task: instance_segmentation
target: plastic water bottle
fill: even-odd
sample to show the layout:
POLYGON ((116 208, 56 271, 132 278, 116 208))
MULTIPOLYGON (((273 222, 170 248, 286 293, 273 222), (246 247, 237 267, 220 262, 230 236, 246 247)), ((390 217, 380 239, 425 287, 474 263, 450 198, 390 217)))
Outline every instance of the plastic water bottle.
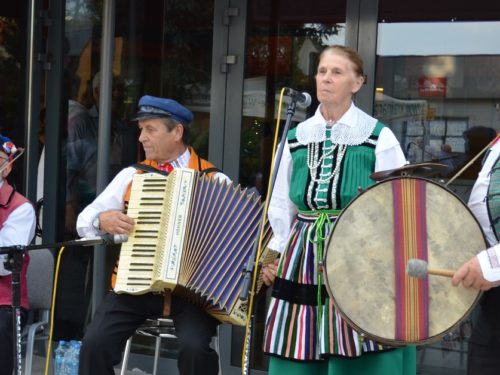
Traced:
POLYGON ((61 375, 63 374, 62 370, 63 360, 68 348, 68 344, 65 340, 61 340, 58 345, 59 346, 55 349, 54 374, 55 375, 61 375))
POLYGON ((74 350, 72 366, 72 370, 71 375, 78 375, 79 373, 79 358, 80 354, 81 342, 79 341, 75 341, 74 346, 74 350))
POLYGON ((70 342, 70 346, 65 355, 63 361, 63 375, 78 375, 79 369, 79 357, 81 342, 73 340, 70 342))

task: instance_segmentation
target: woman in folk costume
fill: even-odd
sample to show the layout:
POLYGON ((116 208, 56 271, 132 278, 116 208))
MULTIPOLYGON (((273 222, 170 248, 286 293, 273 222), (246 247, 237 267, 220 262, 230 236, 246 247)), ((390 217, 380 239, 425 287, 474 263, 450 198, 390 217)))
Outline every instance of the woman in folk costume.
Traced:
POLYGON ((316 78, 318 100, 320 104, 313 116, 289 131, 269 208, 269 219, 275 234, 268 247, 282 253, 279 263, 264 269, 264 279, 268 285, 274 281, 271 301, 267 316, 264 349, 270 356, 269 374, 325 374, 340 375, 344 374, 397 375, 416 374, 415 347, 389 348, 369 339, 349 326, 335 309, 327 294, 320 266, 325 248, 325 241, 338 213, 358 194, 359 188, 366 188, 374 183, 369 177, 372 172, 401 167, 406 162, 398 141, 388 128, 356 107, 353 102, 353 96, 364 84, 362 61, 357 52, 350 48, 336 45, 327 48, 321 53, 316 78))

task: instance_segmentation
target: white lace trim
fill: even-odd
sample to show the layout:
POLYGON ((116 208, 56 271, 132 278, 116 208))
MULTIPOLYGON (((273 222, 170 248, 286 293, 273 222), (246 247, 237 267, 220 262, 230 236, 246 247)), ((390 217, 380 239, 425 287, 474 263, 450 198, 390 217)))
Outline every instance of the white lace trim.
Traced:
MULTIPOLYGON (((343 145, 359 145, 365 142, 371 135, 375 127, 377 120, 361 111, 357 110, 355 114, 356 122, 353 126, 338 122, 333 125, 331 129, 331 141, 336 144, 343 145)), ((314 117, 301 123, 297 127, 296 137, 299 143, 303 145, 322 142, 325 140, 326 126, 326 121, 320 116, 315 115, 314 117)))

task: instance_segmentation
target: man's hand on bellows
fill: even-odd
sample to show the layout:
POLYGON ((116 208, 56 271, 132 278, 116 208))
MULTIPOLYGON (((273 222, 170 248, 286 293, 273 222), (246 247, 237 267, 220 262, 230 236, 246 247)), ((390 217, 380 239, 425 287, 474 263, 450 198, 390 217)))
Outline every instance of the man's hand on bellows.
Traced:
POLYGON ((114 234, 128 234, 133 228, 134 224, 134 220, 122 212, 120 211, 107 211, 100 213, 99 217, 100 225, 100 230, 107 233, 114 234))

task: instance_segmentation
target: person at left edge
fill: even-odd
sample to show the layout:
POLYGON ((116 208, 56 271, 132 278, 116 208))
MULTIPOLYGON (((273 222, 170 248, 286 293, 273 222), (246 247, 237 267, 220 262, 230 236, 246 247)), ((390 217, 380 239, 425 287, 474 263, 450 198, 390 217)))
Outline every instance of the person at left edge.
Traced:
MULTIPOLYGON (((168 315, 173 321, 179 341, 178 367, 180 375, 195 374, 217 375, 219 370, 218 355, 208 345, 215 334, 218 321, 191 303, 168 293, 161 294, 149 293, 141 295, 118 294, 111 291, 100 305, 83 338, 80 356, 80 375, 107 374, 114 374, 113 367, 119 363, 127 340, 146 319, 157 318, 168 315)), ((213 177, 224 181, 229 179, 217 170, 211 163, 199 157, 192 147, 188 146, 188 134, 193 115, 189 110, 174 100, 144 95, 139 102, 139 110, 136 117, 140 132, 139 140, 145 151, 146 159, 143 164, 170 172, 172 168, 187 167, 208 173, 213 177)), ((80 236, 89 237, 104 233, 119 234, 128 234, 132 229, 135 221, 124 213, 130 194, 131 179, 137 170, 131 166, 122 170, 96 199, 82 211, 77 220, 77 230, 80 236)))
POLYGON ((500 184, 500 145, 498 135, 483 161, 482 166, 472 189, 468 202, 468 206, 481 226, 489 247, 481 251, 458 268, 452 279, 452 284, 457 287, 460 283, 466 288, 471 288, 484 291, 478 304, 472 314, 472 331, 467 344, 467 375, 495 375, 500 374, 500 235, 499 217, 500 209, 500 201, 496 197, 500 184))
MULTIPOLYGON (((17 245, 28 245, 34 237, 36 219, 33 205, 23 196, 15 191, 14 187, 9 184, 6 179, 12 170, 13 162, 18 150, 8 137, 0 135, 0 247, 5 247, 17 245)), ((0 375, 11 375, 14 367, 14 360, 13 356, 14 348, 11 285, 11 272, 3 266, 8 254, 2 254, 0 259, 0 375)), ((21 291, 21 326, 25 324, 29 306, 27 290, 26 277, 29 261, 29 256, 27 252, 24 256, 20 277, 21 291)))

